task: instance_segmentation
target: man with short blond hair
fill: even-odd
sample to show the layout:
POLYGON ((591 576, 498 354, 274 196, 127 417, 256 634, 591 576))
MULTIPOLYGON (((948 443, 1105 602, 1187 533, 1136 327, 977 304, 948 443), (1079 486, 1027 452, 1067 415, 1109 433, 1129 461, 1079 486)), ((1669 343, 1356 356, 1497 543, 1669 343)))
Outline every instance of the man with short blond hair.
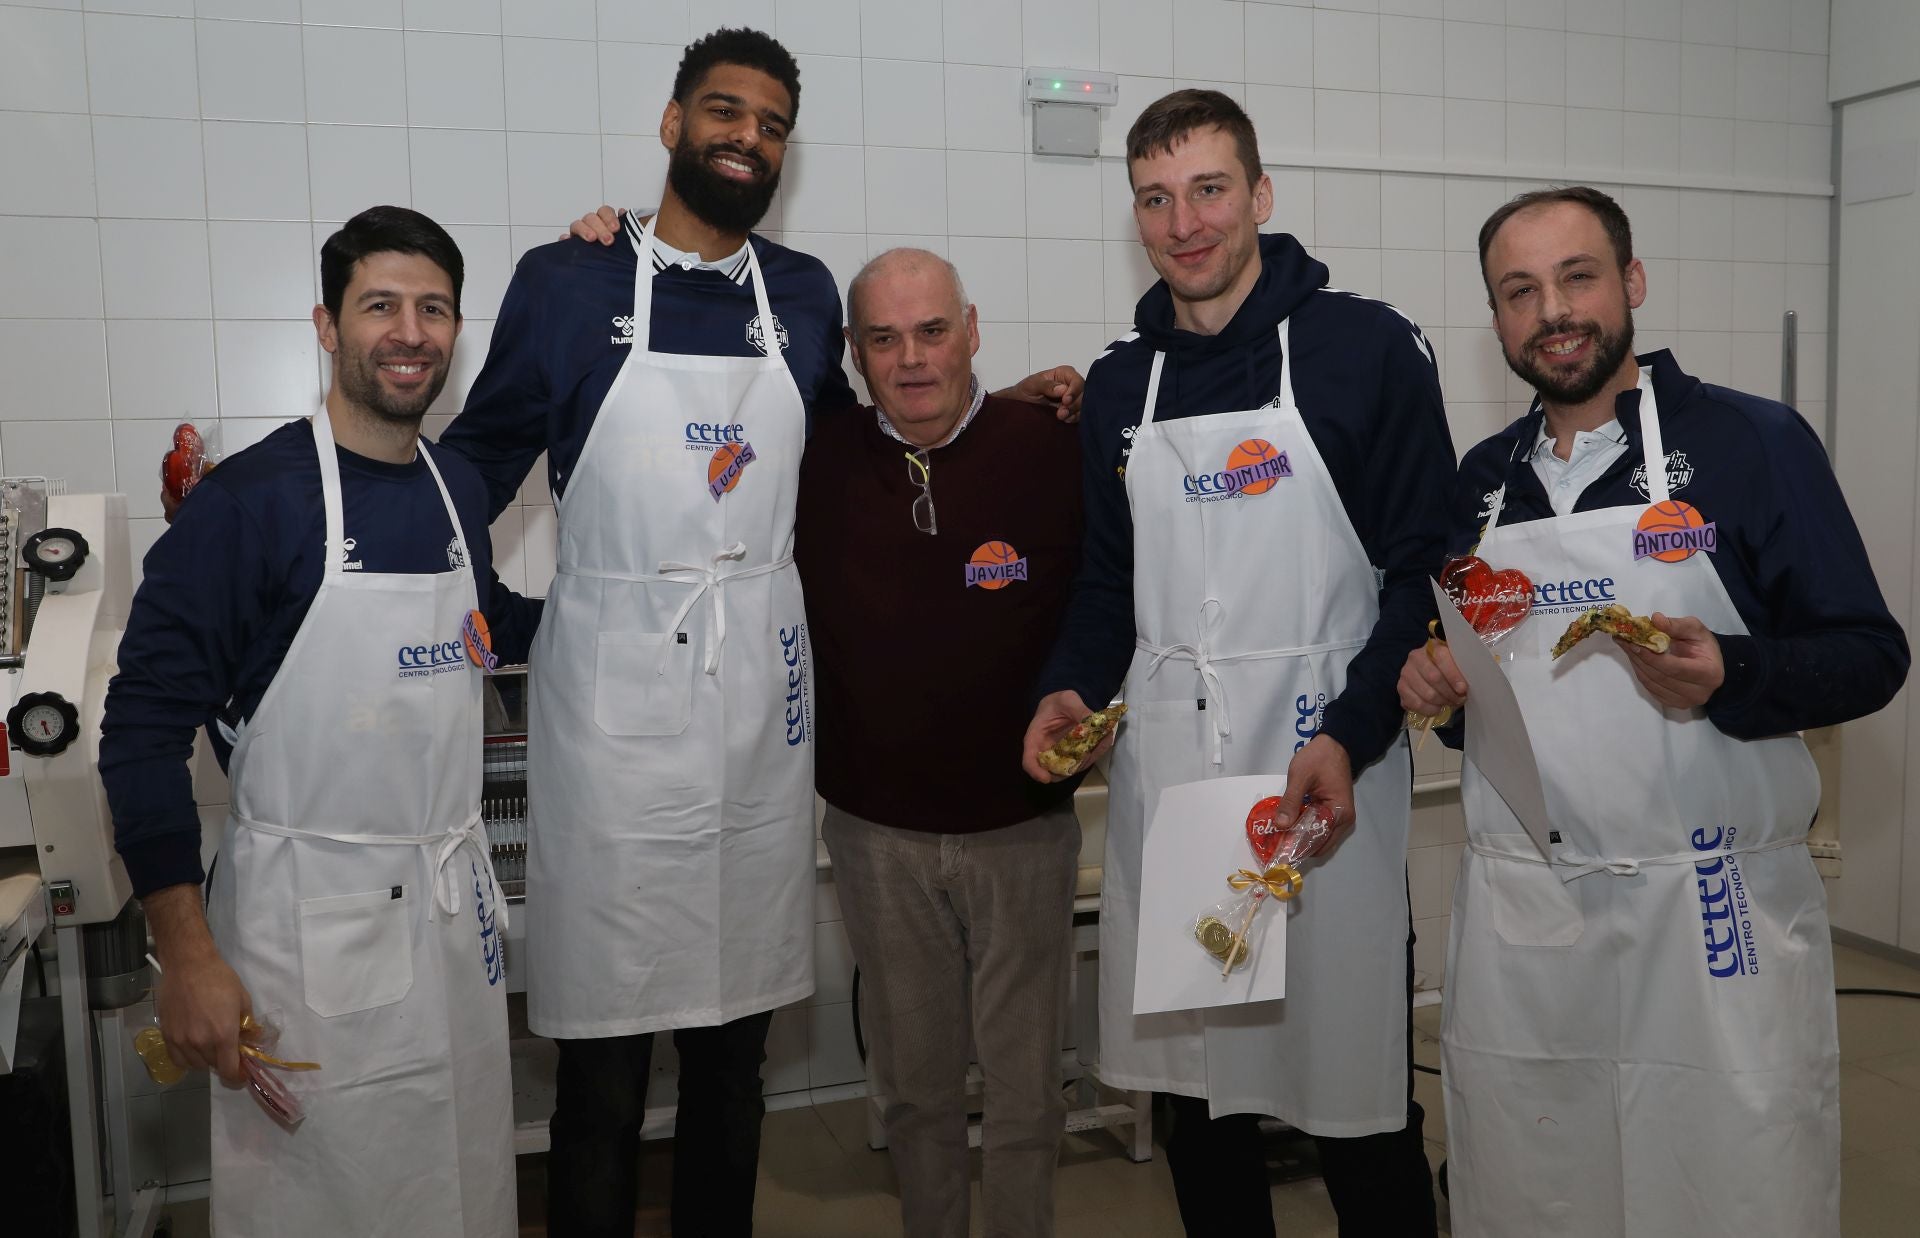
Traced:
POLYGON ((1024 746, 1028 773, 1050 780, 1036 758, 1062 731, 1125 685, 1129 711, 1113 755, 1101 924, 1101 1081, 1174 1094, 1168 1157, 1188 1234, 1271 1235, 1274 1225, 1257 1116, 1273 1115, 1317 1137, 1323 1174, 1346 1238, 1404 1238, 1435 1233, 1434 1207, 1409 1066, 1411 939, 1405 871, 1411 776, 1393 678, 1433 612, 1426 579, 1437 564, 1453 457, 1432 354, 1418 328, 1388 304, 1328 288, 1328 271, 1288 235, 1259 233, 1273 208, 1251 121, 1226 95, 1182 89, 1147 107, 1127 137, 1128 167, 1140 239, 1161 279, 1138 303, 1133 330, 1093 364, 1085 398, 1085 565, 1024 746), (1132 1004, 1147 819, 1167 786, 1241 775, 1284 776, 1283 825, 1311 798, 1352 829, 1312 866, 1306 895, 1288 909, 1285 1001, 1134 1016, 1132 1004))
POLYGON ((1004 1238, 1039 1238, 1052 1232, 1052 1178, 1066 1111, 1059 1068, 1072 899, 1080 840, 1069 784, 1041 787, 1019 770, 1020 740, 1036 676, 1052 642, 1078 562, 1081 527, 1078 431, 1033 406, 988 396, 971 370, 979 329, 955 268, 926 250, 894 249, 873 260, 850 285, 848 340, 875 407, 818 419, 802 465, 794 552, 805 590, 815 681, 816 788, 828 804, 823 829, 861 982, 862 1008, 908 1238, 964 1238, 970 1230, 966 1082, 970 1037, 987 1080, 982 1142, 985 1231, 1004 1238))

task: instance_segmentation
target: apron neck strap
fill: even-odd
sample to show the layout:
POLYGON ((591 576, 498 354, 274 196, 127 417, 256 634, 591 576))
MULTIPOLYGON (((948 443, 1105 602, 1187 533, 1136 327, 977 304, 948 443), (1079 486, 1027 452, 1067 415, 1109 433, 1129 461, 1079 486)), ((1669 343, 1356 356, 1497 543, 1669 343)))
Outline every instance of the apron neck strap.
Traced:
MULTIPOLYGON (((1650 501, 1654 504, 1665 502, 1671 497, 1664 464, 1665 456, 1657 406, 1649 367, 1640 367, 1637 389, 1640 393, 1639 410, 1643 455, 1650 501)), ((1495 493, 1482 535, 1482 539, 1497 526, 1502 513, 1509 482, 1504 482, 1495 493)), ((1508 467, 1509 478, 1523 456, 1526 446, 1524 442, 1517 445, 1508 467)))
MULTIPOLYGON (((635 239, 629 229, 628 235, 637 257, 635 277, 633 351, 650 352, 651 316, 656 215, 646 222, 635 239)), ((767 357, 776 358, 779 354, 779 346, 769 301, 756 252, 750 234, 746 246, 748 276, 755 296, 756 310, 767 357)))
POLYGON ((1648 497, 1654 505, 1669 501, 1670 489, 1666 469, 1661 425, 1649 367, 1642 367, 1639 372, 1638 386, 1640 397, 1638 408, 1648 497))
POLYGON ((343 575, 347 550, 345 544, 343 508, 339 467, 335 441, 331 428, 329 411, 323 403, 312 419, 312 428, 321 480, 326 539, 323 572, 325 579, 343 575))
MULTIPOLYGON (((1289 336, 1289 320, 1283 318, 1277 326, 1277 335, 1282 356, 1279 389, 1280 408, 1296 409, 1291 378, 1289 336)), ((1157 399, 1166 353, 1156 350, 1151 366, 1144 408, 1140 423, 1143 428, 1154 421, 1157 407, 1157 399)))
MULTIPOLYGON (((326 538, 323 578, 343 576, 346 557, 342 492, 338 457, 328 409, 323 402, 311 421, 321 479, 326 538)), ((423 441, 416 436, 415 450, 423 460, 438 489, 453 529, 453 537, 462 564, 472 579, 476 600, 483 598, 475 562, 465 539, 461 520, 440 471, 423 441)))

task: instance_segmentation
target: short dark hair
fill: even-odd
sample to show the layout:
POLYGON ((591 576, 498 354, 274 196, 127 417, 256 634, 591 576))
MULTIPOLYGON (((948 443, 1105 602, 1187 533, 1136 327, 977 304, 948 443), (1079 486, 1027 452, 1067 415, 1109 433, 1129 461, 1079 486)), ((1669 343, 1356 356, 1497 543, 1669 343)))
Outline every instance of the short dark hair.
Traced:
POLYGON ((1204 89, 1181 89, 1164 96, 1145 108, 1130 129, 1125 143, 1130 179, 1132 162, 1172 150, 1174 145, 1201 128, 1217 127, 1233 139, 1250 188, 1257 183, 1262 174, 1257 137, 1251 120, 1233 99, 1221 92, 1204 89))
POLYGON ((685 108, 690 102, 693 91, 713 68, 725 64, 737 65, 761 71, 779 82, 790 95, 788 123, 796 123, 800 96, 799 69, 792 55, 774 37, 753 29, 721 27, 688 45, 677 70, 671 96, 685 108))
POLYGON ((427 216, 405 207, 386 205, 369 208, 348 221, 321 246, 322 302, 329 314, 338 320, 346 290, 359 261, 373 254, 391 252, 420 255, 430 260, 447 274, 452 282, 455 318, 460 317, 460 299, 464 276, 464 262, 458 246, 444 228, 427 216))
POLYGON ((1515 214, 1534 207, 1564 203, 1572 203, 1585 207, 1599 219, 1610 241, 1619 266, 1623 269, 1634 260, 1630 222, 1619 204, 1610 195, 1589 186, 1576 185, 1538 190, 1519 195, 1501 206, 1483 223, 1478 236, 1478 250, 1484 285, 1491 297, 1493 288, 1486 270, 1486 262, 1492 241, 1502 226, 1515 214))

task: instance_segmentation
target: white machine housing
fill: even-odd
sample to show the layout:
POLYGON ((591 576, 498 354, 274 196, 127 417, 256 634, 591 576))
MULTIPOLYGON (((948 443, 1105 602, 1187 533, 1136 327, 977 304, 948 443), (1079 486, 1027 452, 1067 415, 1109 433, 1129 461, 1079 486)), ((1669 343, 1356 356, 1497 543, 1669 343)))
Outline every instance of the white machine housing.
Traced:
POLYGON ((72 529, 84 537, 90 552, 71 579, 47 584, 35 618, 23 666, 7 672, 8 705, 30 692, 55 692, 75 706, 79 715, 79 737, 61 753, 43 757, 10 751, 8 773, 0 790, 0 847, 33 844, 41 876, 50 890, 70 882, 75 897, 72 922, 87 924, 114 920, 132 892, 113 840, 112 822, 98 770, 100 727, 107 685, 117 670, 117 649, 126 625, 131 589, 131 566, 125 497, 97 495, 52 495, 47 498, 46 527, 72 529))

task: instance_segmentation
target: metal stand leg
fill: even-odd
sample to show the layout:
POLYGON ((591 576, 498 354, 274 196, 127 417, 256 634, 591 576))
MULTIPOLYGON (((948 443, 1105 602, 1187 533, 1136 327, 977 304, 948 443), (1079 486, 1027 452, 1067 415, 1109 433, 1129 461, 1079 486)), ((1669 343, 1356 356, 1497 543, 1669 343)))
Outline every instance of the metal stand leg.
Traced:
POLYGON ((90 1035, 92 1028, 88 1001, 81 926, 63 923, 56 926, 56 935, 78 1231, 78 1238, 104 1238, 103 1191, 97 1121, 98 1107, 94 1072, 96 1067, 90 1035))
POLYGON ((98 1068, 107 1112, 111 1119, 107 1132, 107 1152, 115 1216, 114 1232, 125 1234, 134 1205, 130 1140, 127 1120, 128 1098, 124 1069, 124 1055, 117 1051, 125 1034, 124 1010, 114 1009, 96 1015, 102 1053, 98 1068))
POLYGON ((1127 1152, 1130 1162, 1141 1163, 1152 1160, 1152 1093, 1144 1091, 1134 1091, 1129 1094, 1133 1110, 1132 1128, 1127 1152))

